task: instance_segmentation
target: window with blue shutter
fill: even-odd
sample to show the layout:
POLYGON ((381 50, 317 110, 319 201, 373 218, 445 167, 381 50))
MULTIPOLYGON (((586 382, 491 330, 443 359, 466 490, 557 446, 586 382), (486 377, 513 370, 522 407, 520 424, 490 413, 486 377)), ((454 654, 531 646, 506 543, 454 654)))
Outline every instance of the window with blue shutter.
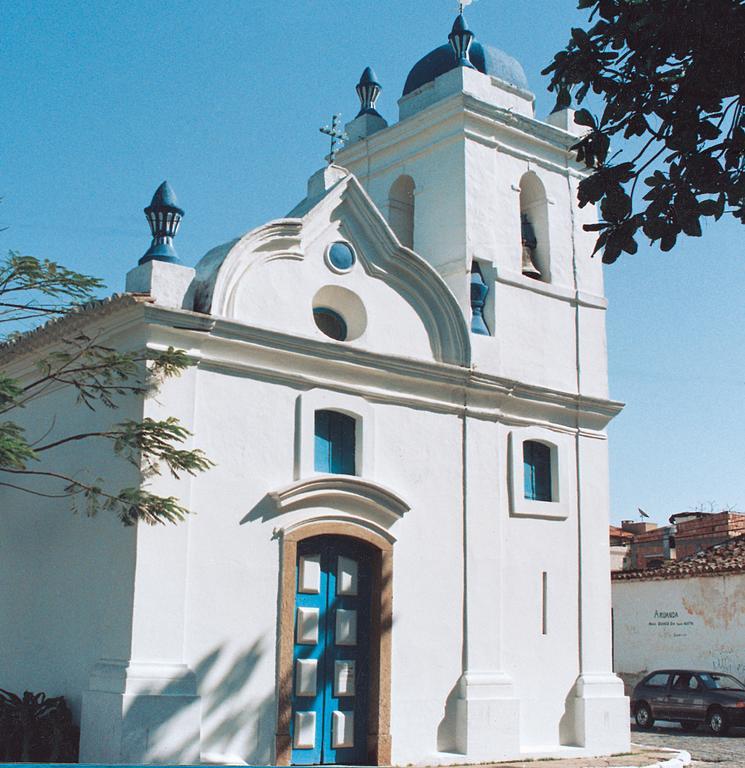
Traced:
POLYGON ((524 495, 526 499, 542 501, 552 501, 551 462, 551 449, 548 445, 535 441, 524 441, 523 446, 524 470, 524 495))
POLYGON ((319 472, 356 475, 355 448, 355 429, 356 423, 354 418, 339 412, 328 410, 320 410, 315 412, 315 430, 314 465, 315 471, 319 472))

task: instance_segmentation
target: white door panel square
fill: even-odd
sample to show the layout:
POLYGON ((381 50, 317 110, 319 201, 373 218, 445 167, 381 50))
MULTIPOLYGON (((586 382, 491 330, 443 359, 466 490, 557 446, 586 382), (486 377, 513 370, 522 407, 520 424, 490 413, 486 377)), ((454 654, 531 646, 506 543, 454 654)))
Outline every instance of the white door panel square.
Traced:
POLYGON ((355 696, 355 679, 356 673, 354 660, 338 660, 335 662, 334 677, 334 696, 338 697, 351 696, 355 696))
POLYGON ((318 641, 320 610, 314 607, 299 607, 297 611, 297 644, 315 645, 318 641))
POLYGON ((315 696, 317 691, 317 675, 318 661, 315 659, 299 659, 296 663, 296 696, 315 696))
POLYGON ((336 616, 335 629, 336 645, 343 646, 355 646, 357 643, 357 611, 349 609, 336 609, 336 616))
POLYGON ((299 592, 306 594, 319 594, 321 585, 321 556, 319 552, 314 554, 300 556, 299 569, 299 592))
POLYGON ((354 747, 354 713, 350 712, 334 711, 332 717, 332 744, 333 748, 349 748, 354 747))
POLYGON ((355 560, 340 555, 337 560, 337 594, 345 596, 356 596, 358 593, 358 565, 355 560))
POLYGON ((294 735, 293 744, 296 749, 313 749, 315 745, 316 721, 316 713, 313 711, 299 711, 295 713, 294 735))

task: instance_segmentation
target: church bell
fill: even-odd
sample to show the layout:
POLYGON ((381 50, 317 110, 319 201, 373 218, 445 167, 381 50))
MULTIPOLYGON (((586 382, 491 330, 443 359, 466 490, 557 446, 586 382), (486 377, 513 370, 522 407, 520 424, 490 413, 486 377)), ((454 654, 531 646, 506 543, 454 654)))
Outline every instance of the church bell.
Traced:
POLYGON ((534 279, 541 279, 542 274, 536 265, 534 260, 535 252, 537 245, 537 239, 532 225, 525 214, 521 214, 521 221, 522 260, 521 265, 522 274, 534 279))

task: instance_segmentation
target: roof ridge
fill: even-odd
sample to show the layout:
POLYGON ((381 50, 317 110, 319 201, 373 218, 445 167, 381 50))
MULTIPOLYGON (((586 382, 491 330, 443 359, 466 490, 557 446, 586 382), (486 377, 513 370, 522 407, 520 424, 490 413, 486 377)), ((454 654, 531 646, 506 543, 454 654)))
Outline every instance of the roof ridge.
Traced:
POLYGON ((43 344, 61 336, 66 330, 71 329, 97 315, 104 315, 121 308, 143 303, 151 303, 155 300, 147 294, 130 292, 116 292, 108 296, 71 306, 64 314, 49 319, 37 326, 0 343, 0 354, 3 364, 11 358, 37 348, 43 344))

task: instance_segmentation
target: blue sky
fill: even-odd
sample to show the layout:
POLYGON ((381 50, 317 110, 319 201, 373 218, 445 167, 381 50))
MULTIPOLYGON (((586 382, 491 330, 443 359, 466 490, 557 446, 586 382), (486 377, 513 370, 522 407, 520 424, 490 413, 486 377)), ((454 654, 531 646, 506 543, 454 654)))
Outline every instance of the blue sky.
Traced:
MULTIPOLYGON (((150 244, 143 209, 161 180, 168 178, 187 212, 176 244, 184 263, 193 264, 211 247, 285 213, 303 196, 307 177, 321 165, 328 144, 318 130, 338 110, 348 121, 358 110, 354 86, 365 65, 373 65, 384 88, 378 107, 392 123, 407 71, 420 56, 445 41, 457 8, 452 0, 303 1, 259 2, 134 0, 129 3, 16 0, 4 8, 0 58, 4 123, 0 145, 2 246, 49 258, 102 277, 111 290, 122 290, 124 276, 150 244)), ((745 301, 745 264, 742 227, 731 221, 708 225, 701 239, 683 239, 673 253, 663 255, 645 246, 606 270, 611 393, 628 405, 610 427, 612 521, 633 517, 640 506, 661 523, 671 514, 710 502, 745 509, 745 301)), ((537 100, 537 117, 545 116, 554 102, 539 72, 584 16, 565 0, 478 0, 466 12, 477 38, 502 48, 522 62, 537 100)))

